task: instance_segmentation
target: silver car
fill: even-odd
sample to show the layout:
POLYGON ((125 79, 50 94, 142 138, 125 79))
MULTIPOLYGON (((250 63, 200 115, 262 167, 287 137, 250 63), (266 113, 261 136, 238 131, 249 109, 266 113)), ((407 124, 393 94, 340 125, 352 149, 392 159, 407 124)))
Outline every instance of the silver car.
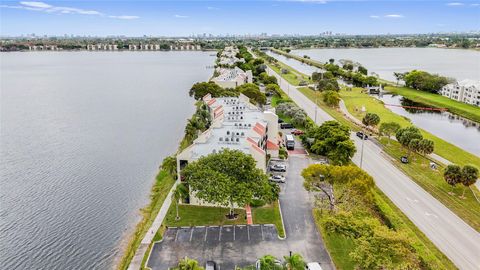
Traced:
POLYGON ((286 172, 286 165, 280 164, 273 164, 275 165, 271 165, 270 168, 271 171, 282 172, 286 172))
POLYGON ((278 183, 285 183, 285 177, 281 175, 272 175, 269 179, 270 181, 278 183))

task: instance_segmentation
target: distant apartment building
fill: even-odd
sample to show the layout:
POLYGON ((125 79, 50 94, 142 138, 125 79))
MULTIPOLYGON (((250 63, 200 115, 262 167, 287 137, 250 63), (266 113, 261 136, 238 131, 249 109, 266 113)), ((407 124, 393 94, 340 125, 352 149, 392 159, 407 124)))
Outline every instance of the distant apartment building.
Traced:
POLYGON ((251 70, 246 71, 246 72, 236 66, 235 68, 217 68, 216 71, 219 75, 215 77, 211 80, 223 88, 234 88, 243 84, 248 83, 252 83, 253 79, 253 75, 251 70))
MULTIPOLYGON (((262 111, 254 105, 250 103, 249 98, 241 94, 239 97, 229 97, 213 98, 208 94, 203 98, 203 102, 207 105, 212 121, 211 127, 200 135, 192 144, 177 155, 177 165, 178 175, 181 175, 181 170, 188 164, 212 153, 217 153, 225 148, 238 150, 253 157, 256 162, 256 167, 266 172, 267 160, 267 153, 272 157, 278 157, 279 143, 280 139, 278 133, 278 117, 274 112, 268 111, 262 111)), ((209 205, 195 197, 194 194, 190 194, 190 203, 196 205, 209 205)))
POLYGON ((41 51, 48 50, 55 51, 60 49, 55 45, 32 45, 34 46, 29 46, 29 50, 32 51, 41 51))
POLYGON ((473 105, 480 106, 480 81, 472 80, 464 80, 446 85, 440 90, 440 94, 449 98, 462 102, 473 105))

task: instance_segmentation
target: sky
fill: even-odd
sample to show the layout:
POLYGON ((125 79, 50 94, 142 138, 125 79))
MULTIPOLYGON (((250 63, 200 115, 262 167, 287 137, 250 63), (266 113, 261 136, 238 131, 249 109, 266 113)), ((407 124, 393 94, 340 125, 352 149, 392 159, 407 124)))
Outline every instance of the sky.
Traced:
POLYGON ((232 0, 216 1, 169 1, 153 0, 141 1, 122 0, 42 1, 10 1, 0 0, 0 36, 38 35, 62 35, 103 36, 115 35, 136 36, 186 36, 203 33, 216 35, 235 34, 292 34, 311 35, 329 31, 348 34, 402 34, 480 31, 480 0, 457 1, 429 0, 400 1, 322 0, 282 0, 236 1, 232 0))

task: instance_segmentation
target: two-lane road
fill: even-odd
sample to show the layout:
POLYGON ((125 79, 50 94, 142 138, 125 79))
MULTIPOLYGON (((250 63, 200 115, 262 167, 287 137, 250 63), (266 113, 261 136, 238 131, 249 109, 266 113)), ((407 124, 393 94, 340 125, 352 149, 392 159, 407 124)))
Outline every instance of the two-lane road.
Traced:
MULTIPOLYGON (((419 186, 392 164, 382 153, 381 148, 370 141, 366 141, 364 146, 363 169, 369 173, 374 178, 377 185, 395 204, 455 265, 461 269, 480 270, 480 234, 419 186)), ((287 93, 294 102, 305 110, 309 117, 315 119, 316 113, 317 123, 334 119, 306 97, 272 70, 268 68, 268 74, 276 76, 283 91, 287 93)), ((352 160, 359 166, 361 141, 352 135, 358 150, 352 160)))

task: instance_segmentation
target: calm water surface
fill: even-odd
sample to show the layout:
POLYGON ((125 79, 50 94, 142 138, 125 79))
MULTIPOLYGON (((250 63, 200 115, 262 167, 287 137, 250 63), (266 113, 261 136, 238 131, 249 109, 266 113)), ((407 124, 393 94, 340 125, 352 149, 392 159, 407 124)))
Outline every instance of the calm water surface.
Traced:
POLYGON ((318 49, 294 50, 291 52, 299 56, 308 55, 313 59, 323 62, 327 62, 331 57, 337 61, 341 59, 346 59, 361 63, 371 72, 379 74, 381 78, 392 81, 396 81, 393 72, 406 72, 414 69, 418 69, 454 78, 458 80, 469 79, 480 80, 480 52, 472 50, 452 49, 424 48, 375 48, 373 49, 318 49))
MULTIPOLYGON (((418 110, 406 109, 402 107, 390 106, 385 107, 395 113, 409 118, 413 124, 471 153, 480 156, 480 124, 457 116, 448 112, 418 110)), ((379 97, 375 96, 386 104, 423 107, 430 107, 419 103, 414 102, 397 95, 385 94, 379 97)))
POLYGON ((205 52, 41 52, 37 53, 1 53, 1 70, 0 233, 0 263, 4 269, 110 269, 119 253, 119 244, 139 219, 138 210, 148 202, 149 191, 161 160, 176 150, 187 118, 194 112, 193 100, 188 96, 188 90, 194 82, 207 80, 213 72, 205 67, 214 63, 214 57, 205 52))
MULTIPOLYGON (((411 120, 413 124, 473 154, 480 156, 480 124, 471 121, 447 112, 420 111, 406 110, 402 107, 386 106, 390 110, 411 120)), ((310 74, 316 70, 316 68, 304 64, 297 60, 290 58, 268 51, 267 54, 289 65, 305 74, 310 74)), ((387 104, 399 105, 403 104, 424 107, 430 107, 422 104, 406 104, 413 102, 405 99, 401 96, 384 95, 379 98, 387 104)), ((428 50, 445 51, 469 52, 471 51, 456 50, 426 49, 428 50)), ((338 60, 339 56, 331 55, 329 56, 338 60)), ((322 49, 326 51, 334 51, 337 49, 322 49)), ((340 51, 351 50, 356 49, 340 49, 340 51)), ((387 50, 404 50, 395 48, 387 50)), ((318 50, 306 50, 314 52, 318 50)), ((359 51, 365 51, 365 48, 359 51)), ((378 50, 376 49, 368 49, 369 50, 378 50)), ((298 54, 299 51, 294 51, 298 54)))

